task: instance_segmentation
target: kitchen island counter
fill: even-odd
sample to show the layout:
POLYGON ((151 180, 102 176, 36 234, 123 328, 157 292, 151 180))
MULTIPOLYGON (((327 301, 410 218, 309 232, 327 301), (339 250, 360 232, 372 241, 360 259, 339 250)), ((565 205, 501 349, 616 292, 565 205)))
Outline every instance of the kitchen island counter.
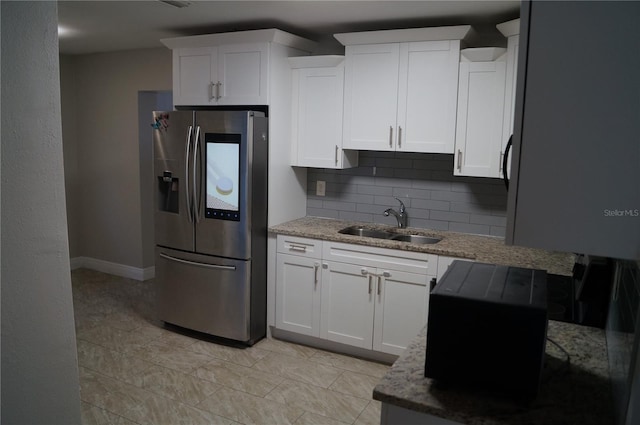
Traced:
POLYGON ((424 376, 426 345, 426 326, 419 334, 374 389, 373 398, 382 402, 382 423, 393 423, 393 419, 385 421, 385 414, 407 412, 414 417, 424 415, 424 424, 429 424, 429 418, 433 418, 433 423, 457 423, 471 425, 522 425, 526 424, 583 425, 600 425, 613 423, 607 356, 604 330, 549 320, 548 337, 564 348, 570 356, 570 364, 567 360, 567 354, 548 341, 542 375, 540 391, 535 401, 527 403, 496 394, 490 394, 477 389, 444 388, 433 380, 424 376))
POLYGON ((505 246, 504 238, 416 228, 392 229, 397 233, 416 234, 443 239, 435 244, 420 244, 342 234, 338 232, 344 228, 355 225, 371 229, 390 229, 390 226, 314 217, 305 217, 274 226, 269 229, 272 233, 339 242, 419 252, 471 260, 478 262, 546 270, 549 273, 570 276, 575 259, 573 254, 554 252, 537 249, 512 246, 505 246))

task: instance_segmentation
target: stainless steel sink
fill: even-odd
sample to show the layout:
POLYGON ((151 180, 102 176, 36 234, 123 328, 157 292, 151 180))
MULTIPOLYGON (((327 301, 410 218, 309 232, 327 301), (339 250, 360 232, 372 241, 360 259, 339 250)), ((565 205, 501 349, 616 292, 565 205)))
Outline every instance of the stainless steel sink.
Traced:
POLYGON ((441 239, 421 235, 411 234, 401 234, 384 230, 370 229, 360 226, 351 226, 338 231, 342 234, 352 235, 362 237, 368 237, 378 239, 384 239, 419 244, 433 244, 438 243, 441 239))
POLYGON ((342 229, 338 233, 364 237, 369 237, 379 239, 391 239, 394 235, 393 233, 382 230, 369 229, 358 226, 353 226, 342 229))
POLYGON ((415 235, 409 234, 407 235, 403 234, 399 234, 390 238, 393 240, 413 243, 422 244, 434 244, 440 242, 441 240, 440 238, 436 238, 420 235, 415 235))

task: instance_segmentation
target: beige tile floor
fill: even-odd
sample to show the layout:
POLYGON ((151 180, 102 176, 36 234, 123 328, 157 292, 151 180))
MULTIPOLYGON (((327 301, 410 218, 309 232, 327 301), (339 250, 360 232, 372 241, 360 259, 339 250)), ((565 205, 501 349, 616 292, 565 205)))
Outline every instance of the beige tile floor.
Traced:
POLYGON ((152 425, 207 424, 379 424, 380 403, 371 399, 373 388, 380 377, 388 370, 388 366, 274 339, 266 339, 249 348, 234 348, 194 338, 165 329, 154 313, 154 281, 140 282, 80 268, 72 273, 83 424, 152 425))

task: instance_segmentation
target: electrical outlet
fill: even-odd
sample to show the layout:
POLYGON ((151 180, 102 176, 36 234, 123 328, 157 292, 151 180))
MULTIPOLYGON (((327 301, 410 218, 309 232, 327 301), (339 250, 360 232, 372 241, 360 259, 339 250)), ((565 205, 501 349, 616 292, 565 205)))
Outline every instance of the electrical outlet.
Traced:
POLYGON ((326 183, 327 182, 318 180, 316 186, 316 195, 319 196, 325 196, 326 188, 326 183))

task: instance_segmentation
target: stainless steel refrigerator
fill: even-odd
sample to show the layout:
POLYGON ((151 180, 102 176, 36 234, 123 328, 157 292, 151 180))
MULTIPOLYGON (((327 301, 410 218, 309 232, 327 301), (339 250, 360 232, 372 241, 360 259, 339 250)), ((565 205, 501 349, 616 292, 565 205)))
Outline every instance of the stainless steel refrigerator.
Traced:
POLYGON ((155 111, 153 115, 154 141, 156 276, 159 318, 169 324, 252 345, 266 334, 266 285, 268 124, 263 112, 253 111, 155 111))

